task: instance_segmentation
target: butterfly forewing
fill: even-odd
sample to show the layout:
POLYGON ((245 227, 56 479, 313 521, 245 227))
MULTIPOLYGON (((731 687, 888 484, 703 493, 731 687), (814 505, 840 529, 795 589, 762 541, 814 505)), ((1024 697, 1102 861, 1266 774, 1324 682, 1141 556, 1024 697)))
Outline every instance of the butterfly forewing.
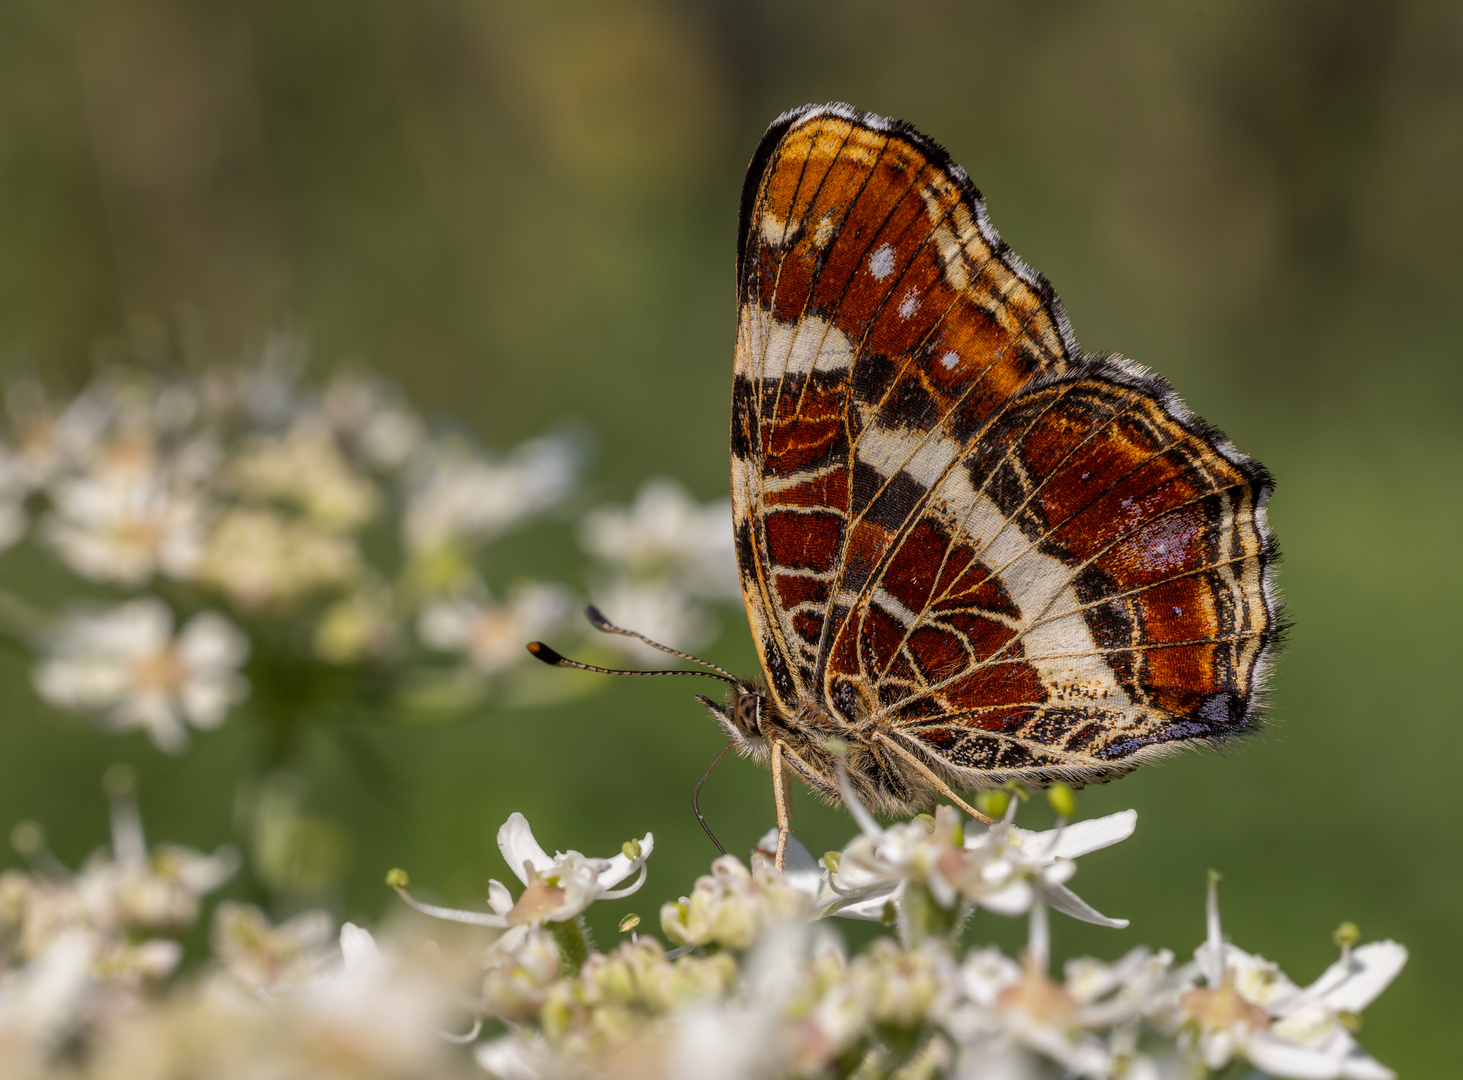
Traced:
POLYGON ((906 127, 838 105, 788 113, 766 134, 748 175, 740 226, 738 334, 732 420, 733 484, 738 556, 749 615, 773 701, 785 717, 816 715, 853 730, 877 729, 899 738, 972 783, 1004 776, 1091 778, 1122 771, 1167 742, 1218 738, 1250 726, 1264 655, 1277 629, 1262 504, 1271 484, 1264 472, 1188 413, 1161 381, 1124 362, 1081 355, 1052 289, 999 242, 973 186, 938 146, 906 127))

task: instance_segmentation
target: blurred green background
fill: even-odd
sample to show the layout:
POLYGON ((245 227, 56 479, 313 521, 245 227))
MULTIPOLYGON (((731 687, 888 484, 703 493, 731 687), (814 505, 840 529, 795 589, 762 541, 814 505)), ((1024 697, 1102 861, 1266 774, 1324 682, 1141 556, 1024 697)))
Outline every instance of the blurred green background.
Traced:
MULTIPOLYGON (((1454 2, 1002 3, 343 2, 12 0, 0 5, 0 360, 6 373, 37 373, 54 391, 72 392, 140 314, 179 326, 194 355, 244 360, 281 327, 307 335, 318 367, 358 361, 398 381, 429 415, 455 418, 501 448, 570 417, 598 435, 589 496, 624 501, 646 476, 674 474, 704 499, 725 495, 735 216, 744 166, 763 128, 785 107, 835 98, 912 121, 946 145, 982 187, 1003 237, 1057 285, 1085 347, 1123 352, 1168 374, 1188 401, 1279 477, 1271 517, 1286 556, 1280 579, 1296 625, 1274 680, 1270 733, 1222 757, 1191 755, 1080 796, 1084 815, 1137 806, 1136 838, 1084 862, 1076 887, 1101 910, 1133 919, 1125 932, 1057 922, 1056 948, 1111 957, 1142 941, 1188 953, 1201 939, 1204 870, 1221 868, 1226 928, 1306 982, 1335 956, 1329 933, 1344 918, 1413 950, 1408 970, 1368 1014, 1364 1045, 1406 1077, 1453 1076, 1462 1050, 1463 880, 1459 702, 1463 431, 1457 317, 1463 270, 1463 8, 1454 2)), ((721 743, 685 684, 622 682, 557 707, 497 711, 435 728, 318 729, 303 747, 311 810, 345 824, 350 838, 339 912, 374 919, 397 903, 379 882, 389 866, 408 866, 425 895, 479 904, 488 876, 506 877, 493 837, 509 811, 524 810, 546 846, 603 854, 650 828, 658 838, 647 891, 602 913, 602 943, 620 914, 684 892, 714 853, 689 812, 690 788, 721 743)), ((232 834, 233 780, 258 748, 250 726, 232 722, 177 760, 49 712, 35 701, 21 657, 0 656, 0 825, 36 818, 72 864, 106 837, 100 774, 114 760, 134 763, 151 836, 209 847, 232 834)), ((744 851, 773 818, 766 774, 728 761, 702 799, 727 846, 744 851)), ((852 823, 802 798, 799 831, 815 852, 843 844, 852 823)), ((749 671, 755 658, 737 613, 710 658, 749 671)), ((556 577, 546 547, 522 545, 523 570, 556 577)), ((978 918, 974 931, 1017 941, 1025 931, 978 918)))

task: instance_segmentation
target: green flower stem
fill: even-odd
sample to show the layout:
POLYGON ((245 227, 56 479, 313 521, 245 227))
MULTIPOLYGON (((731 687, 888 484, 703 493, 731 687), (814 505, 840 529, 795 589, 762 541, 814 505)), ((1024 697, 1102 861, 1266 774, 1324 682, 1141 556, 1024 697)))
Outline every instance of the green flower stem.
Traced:
POLYGON ((911 881, 906 887, 900 930, 906 947, 911 948, 932 937, 950 936, 957 928, 959 923, 958 913, 955 908, 947 909, 939 905, 925 887, 911 881))
POLYGON ((571 920, 560 922, 548 921, 543 924, 553 937, 559 949, 561 970, 566 976, 576 976, 587 959, 593 948, 592 938, 582 915, 571 920))

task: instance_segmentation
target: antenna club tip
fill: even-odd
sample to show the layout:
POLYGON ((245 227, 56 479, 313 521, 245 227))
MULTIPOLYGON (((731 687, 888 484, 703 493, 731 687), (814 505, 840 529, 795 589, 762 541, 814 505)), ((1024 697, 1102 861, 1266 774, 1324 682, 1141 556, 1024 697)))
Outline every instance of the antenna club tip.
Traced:
POLYGON ((590 604, 585 607, 585 615, 588 621, 597 629, 603 631, 610 631, 614 629, 613 625, 596 606, 590 604))
POLYGON ((526 649, 532 656, 549 665, 556 666, 563 662, 563 657, 544 643, 538 641, 534 641, 527 644, 526 649))

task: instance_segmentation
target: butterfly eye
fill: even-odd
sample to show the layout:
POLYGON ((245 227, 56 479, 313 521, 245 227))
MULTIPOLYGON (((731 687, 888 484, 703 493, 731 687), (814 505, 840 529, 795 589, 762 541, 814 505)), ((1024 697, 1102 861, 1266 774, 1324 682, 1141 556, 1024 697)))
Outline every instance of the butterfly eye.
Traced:
POLYGON ((760 736, 762 698, 761 694, 749 693, 738 697, 733 707, 732 718, 734 723, 741 732, 750 737, 760 736))

